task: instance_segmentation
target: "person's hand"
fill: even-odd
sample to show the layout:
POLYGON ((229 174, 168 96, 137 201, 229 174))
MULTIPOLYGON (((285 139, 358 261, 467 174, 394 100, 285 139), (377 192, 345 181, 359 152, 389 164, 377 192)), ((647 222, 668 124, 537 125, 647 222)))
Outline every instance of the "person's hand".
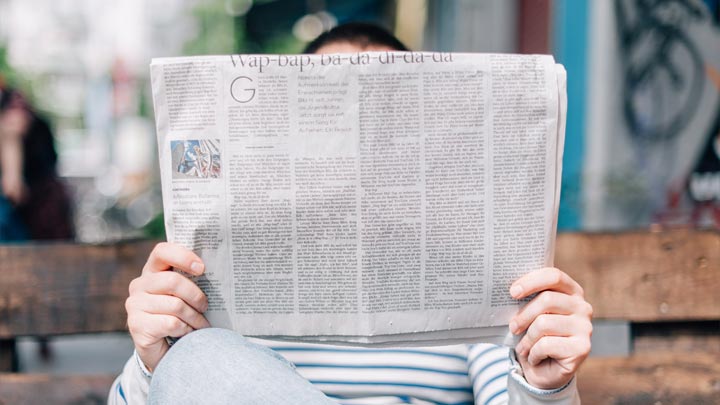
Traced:
POLYGON ((510 291, 511 296, 516 299, 521 299, 535 293, 539 293, 510 320, 510 331, 515 334, 526 333, 515 349, 525 377, 529 384, 541 389, 556 389, 564 386, 572 379, 581 364, 589 354, 591 346, 590 339, 592 331, 592 306, 585 300, 582 287, 565 273, 555 268, 545 268, 528 273, 512 284, 510 291))
POLYGON ((128 315, 128 326, 138 355, 148 369, 152 372, 169 348, 164 337, 181 337, 194 330, 211 326, 203 314, 207 309, 208 303, 206 296, 191 280, 179 273, 172 271, 173 267, 192 275, 201 275, 204 271, 204 265, 199 257, 186 248, 170 243, 159 243, 152 251, 142 271, 142 275, 131 282, 129 286, 129 296, 125 304, 128 315))

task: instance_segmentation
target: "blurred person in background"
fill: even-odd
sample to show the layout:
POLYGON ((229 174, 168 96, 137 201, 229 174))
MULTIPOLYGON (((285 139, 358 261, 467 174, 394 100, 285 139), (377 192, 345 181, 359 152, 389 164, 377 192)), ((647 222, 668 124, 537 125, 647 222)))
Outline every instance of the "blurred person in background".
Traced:
POLYGON ((52 240, 73 239, 74 229, 71 212, 71 202, 68 191, 56 173, 57 154, 55 149, 53 135, 47 122, 36 113, 20 93, 4 85, 0 79, 0 189, 3 208, 1 213, 7 218, 7 232, 0 234, 0 238, 7 240, 52 240))
MULTIPOLYGON (((65 240, 74 238, 74 229, 71 212, 71 201, 65 186, 58 177, 56 171, 57 155, 54 145, 53 135, 47 122, 36 114, 20 93, 4 85, 0 76, 0 242, 18 242, 26 240, 65 240)), ((47 338, 38 338, 41 359, 50 360, 52 352, 47 338)))
MULTIPOLYGON (((470 404, 580 405, 575 374, 589 353, 592 307, 584 300, 582 287, 565 273, 555 268, 545 268, 532 271, 513 283, 508 294, 515 299, 531 299, 510 321, 509 329, 520 341, 513 349, 489 344, 387 349, 348 347, 248 339, 233 331, 211 327, 203 314, 208 309, 208 299, 198 286, 175 269, 194 276, 201 276, 206 267, 200 258, 187 248, 171 243, 160 243, 151 253, 141 275, 130 283, 127 302, 128 325, 136 350, 111 388, 108 404, 175 404, 190 403, 235 404, 470 404)), ((350 23, 335 27, 309 44, 305 53, 345 53, 408 50, 396 37, 375 25, 350 23)))
POLYGON ((27 231, 18 214, 16 207, 25 199, 27 191, 22 176, 22 134, 25 130, 28 119, 27 112, 19 106, 19 97, 0 85, 0 241, 19 241, 27 238, 27 231))

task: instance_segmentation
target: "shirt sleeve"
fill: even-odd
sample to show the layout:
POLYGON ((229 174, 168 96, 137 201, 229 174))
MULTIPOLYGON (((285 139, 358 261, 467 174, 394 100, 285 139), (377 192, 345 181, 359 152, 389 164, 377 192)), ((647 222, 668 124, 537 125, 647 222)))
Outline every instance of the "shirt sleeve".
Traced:
POLYGON ((524 377, 520 365, 514 357, 514 352, 506 347, 487 344, 477 344, 470 346, 468 353, 468 363, 469 375, 472 385, 475 404, 484 405, 544 405, 548 404, 561 405, 580 405, 580 399, 577 390, 575 378, 563 387, 553 390, 544 390, 536 388, 528 383, 524 377))
POLYGON ((581 403, 579 394, 577 390, 576 377, 573 377, 569 383, 562 387, 550 390, 546 390, 537 388, 528 383, 524 376, 520 365, 516 358, 514 350, 509 350, 509 357, 512 365, 508 381, 509 405, 542 405, 546 404, 561 405, 580 405, 581 403))
POLYGON ((107 401, 108 405, 133 405, 146 403, 152 374, 146 368, 138 356, 137 352, 134 352, 132 357, 125 364, 122 374, 117 377, 111 386, 107 401))

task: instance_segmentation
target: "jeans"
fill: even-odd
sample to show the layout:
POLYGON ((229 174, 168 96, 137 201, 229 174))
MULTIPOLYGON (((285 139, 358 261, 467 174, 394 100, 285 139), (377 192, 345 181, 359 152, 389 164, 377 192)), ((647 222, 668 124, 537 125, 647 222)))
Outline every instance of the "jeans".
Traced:
POLYGON ((287 404, 327 404, 338 405, 329 398, 296 372, 294 366, 281 356, 266 347, 251 342, 239 334, 229 330, 214 328, 209 328, 192 332, 175 343, 161 361, 153 374, 148 399, 148 404, 251 404, 264 405, 287 404))
POLYGON ((8 200, 0 193, 0 241, 5 242, 14 242, 26 240, 27 236, 24 224, 20 220, 15 210, 8 200))

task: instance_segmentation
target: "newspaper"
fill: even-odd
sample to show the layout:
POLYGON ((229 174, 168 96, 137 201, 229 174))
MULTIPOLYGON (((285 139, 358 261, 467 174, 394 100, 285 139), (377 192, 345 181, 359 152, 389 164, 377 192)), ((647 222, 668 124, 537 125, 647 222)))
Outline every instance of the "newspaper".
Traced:
POLYGON ((548 55, 471 54, 420 52, 372 52, 328 55, 237 55, 153 59, 151 69, 167 239, 194 250, 206 263, 206 273, 195 280, 209 298, 208 320, 215 326, 230 328, 249 336, 357 345, 423 345, 502 340, 507 334, 507 322, 521 305, 508 294, 509 285, 524 273, 553 263, 566 107, 566 71, 548 55))

